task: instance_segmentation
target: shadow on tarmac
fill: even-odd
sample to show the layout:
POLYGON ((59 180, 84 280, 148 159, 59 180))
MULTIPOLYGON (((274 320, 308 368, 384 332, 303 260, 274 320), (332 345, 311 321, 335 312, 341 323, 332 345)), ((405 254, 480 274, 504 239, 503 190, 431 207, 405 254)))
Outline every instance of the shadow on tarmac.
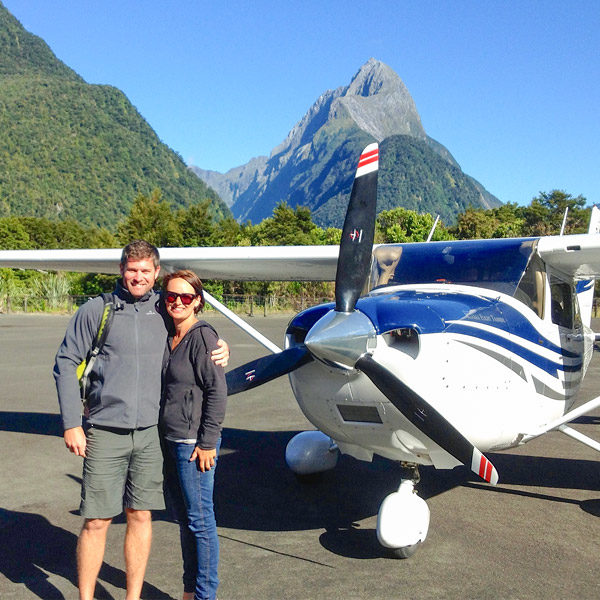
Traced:
MULTIPOLYGON (((598 474, 598 461, 566 458, 547 457, 507 454, 490 454, 488 456, 500 474, 500 484, 516 485, 563 489, 600 490, 600 478, 598 474)), ((472 481, 479 481, 474 477, 472 481)))
POLYGON ((48 435, 62 437, 63 431, 61 418, 59 414, 31 412, 0 411, 0 431, 5 431, 23 433, 29 433, 41 435, 48 435))
MULTIPOLYGON (((321 545, 336 554, 351 558, 367 559, 381 557, 385 550, 378 544, 375 529, 360 529, 359 521, 377 514, 380 504, 387 495, 397 490, 403 471, 397 463, 378 457, 370 464, 342 455, 335 469, 305 483, 298 480, 285 464, 285 446, 296 431, 253 431, 229 428, 224 430, 215 491, 215 504, 219 526, 232 529, 262 531, 326 530, 320 537, 321 545)), ((495 453, 488 455, 500 472, 501 486, 495 488, 483 483, 466 467, 458 467, 452 470, 436 470, 432 467, 420 467, 422 479, 418 486, 419 495, 426 500, 459 486, 481 489, 481 493, 494 492, 528 495, 528 492, 506 488, 501 485, 529 486, 548 488, 593 490, 600 489, 596 461, 495 453)), ((577 504, 587 513, 600 515, 600 501, 588 500, 577 504)), ((536 497, 555 502, 573 502, 553 494, 537 494, 536 497)))
MULTIPOLYGON (((369 559, 380 557, 385 552, 377 541, 375 529, 360 529, 359 522, 376 514, 383 499, 398 488, 403 471, 398 464, 376 456, 371 464, 342 455, 336 468, 307 482, 300 482, 285 464, 285 447, 297 431, 268 431, 225 428, 215 486, 215 504, 218 526, 234 530, 276 531, 326 530, 319 538, 322 546, 333 553, 351 558, 369 559)), ((500 485, 495 488, 483 483, 465 467, 437 471, 432 467, 420 467, 422 478, 418 488, 420 496, 426 500, 459 486, 480 489, 482 494, 490 492, 529 496, 556 502, 574 502, 554 495, 534 493, 502 486, 528 486, 563 489, 600 490, 596 461, 494 453, 488 455, 500 473, 500 485)), ((50 598, 47 578, 41 568, 75 581, 73 560, 77 536, 54 526, 40 515, 3 511, 2 516, 11 525, 0 530, 1 547, 6 548, 14 536, 18 541, 18 549, 11 558, 0 561, 0 568, 9 579, 39 586, 40 597, 50 598), (49 542, 40 545, 40 535, 49 542)), ((59 414, 0 412, 0 430, 61 436, 62 432, 59 414)), ((100 576, 114 585, 124 586, 124 573, 105 564, 100 576)), ((578 503, 583 511, 600 517, 600 499, 578 503)), ((164 510, 154 514, 156 520, 169 520, 164 510)), ((156 590, 156 598, 168 598, 156 590)), ((114 518, 115 523, 123 522, 123 516, 114 518)))
MULTIPOLYGON (((0 509, 0 572, 12 582, 25 585, 31 592, 43 600, 64 599, 63 593, 50 581, 50 577, 55 575, 70 581, 75 588, 77 584, 75 558, 77 535, 54 525, 44 517, 38 514, 0 509)), ((103 563, 98 579, 95 598, 106 600, 116 600, 101 583, 105 582, 115 587, 125 590, 126 584, 125 574, 122 570, 103 563)), ((171 596, 145 582, 142 597, 165 600, 173 600, 171 596)))

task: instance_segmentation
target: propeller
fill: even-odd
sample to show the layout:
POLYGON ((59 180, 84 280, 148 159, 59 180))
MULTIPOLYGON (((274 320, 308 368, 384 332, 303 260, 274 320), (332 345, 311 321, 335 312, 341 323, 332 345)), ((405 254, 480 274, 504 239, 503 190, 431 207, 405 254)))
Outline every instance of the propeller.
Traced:
POLYGON ((294 370, 316 358, 349 369, 357 369, 363 372, 400 412, 430 439, 491 484, 497 484, 498 474, 491 462, 430 404, 385 367, 374 360, 371 351, 376 347, 377 336, 372 321, 355 307, 369 273, 375 227, 378 162, 378 145, 370 144, 361 154, 343 227, 336 274, 335 307, 318 320, 307 333, 303 344, 273 355, 265 356, 229 372, 227 378, 229 395, 253 388, 294 370))
POLYGON ((335 289, 336 306, 335 311, 349 313, 353 311, 366 279, 369 274, 375 227, 378 165, 378 144, 371 144, 365 148, 360 158, 343 227, 337 267, 335 289))
POLYGON ((496 486, 498 480, 498 474, 492 463, 447 420, 432 406, 411 388, 404 383, 385 367, 375 361, 370 354, 363 354, 356 363, 355 367, 364 373, 374 384, 407 419, 421 431, 442 448, 461 462, 486 481, 496 486))
POLYGON ((227 373, 226 377, 229 396, 256 387, 288 373, 311 361, 312 357, 304 345, 287 349, 279 353, 265 356, 245 364, 227 373))
MULTIPOLYGON (((367 146, 363 151, 359 160, 343 228, 336 274, 336 312, 349 313, 353 311, 369 271, 375 227, 378 161, 378 145, 374 143, 367 146)), ((288 373, 311 361, 313 357, 306 346, 302 345, 279 353, 263 357, 227 372, 228 395, 232 395, 255 387, 288 373)), ((344 340, 349 336, 345 331, 344 340)))

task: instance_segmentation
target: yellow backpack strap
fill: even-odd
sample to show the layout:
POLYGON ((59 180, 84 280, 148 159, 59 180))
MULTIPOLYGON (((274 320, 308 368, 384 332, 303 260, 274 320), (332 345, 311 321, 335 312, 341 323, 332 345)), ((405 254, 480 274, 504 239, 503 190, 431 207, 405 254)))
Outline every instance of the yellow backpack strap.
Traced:
POLYGON ((76 371, 81 390, 81 398, 85 401, 88 391, 87 387, 89 374, 98 355, 103 347, 111 325, 114 313, 114 299, 113 294, 103 293, 102 296, 104 302, 104 306, 98 330, 93 341, 92 346, 86 358, 79 365, 76 371))

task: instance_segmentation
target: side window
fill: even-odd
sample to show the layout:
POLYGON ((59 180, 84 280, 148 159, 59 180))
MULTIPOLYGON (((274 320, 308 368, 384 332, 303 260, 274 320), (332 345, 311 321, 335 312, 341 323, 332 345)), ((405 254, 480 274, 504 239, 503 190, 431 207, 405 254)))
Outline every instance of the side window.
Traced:
POLYGON ((561 280, 554 276, 550 277, 551 303, 551 319, 554 324, 568 328, 573 328, 575 307, 576 301, 574 297, 574 291, 572 285, 561 280))
POLYGON ((544 296, 546 276, 543 263, 537 255, 533 255, 521 279, 515 292, 514 297, 522 302, 532 309, 540 318, 544 318, 544 296))

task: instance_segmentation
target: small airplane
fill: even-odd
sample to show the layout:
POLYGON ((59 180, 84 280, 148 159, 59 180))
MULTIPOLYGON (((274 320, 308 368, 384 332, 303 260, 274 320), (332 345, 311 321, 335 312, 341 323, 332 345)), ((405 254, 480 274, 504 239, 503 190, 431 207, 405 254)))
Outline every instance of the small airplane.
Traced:
MULTIPOLYGON (((600 443, 569 427, 570 422, 600 406, 600 396, 573 409, 577 393, 591 358, 596 335, 590 328, 594 280, 600 273, 600 211, 593 207, 589 234, 526 238, 373 245, 376 213, 378 146, 371 143, 360 156, 339 247, 160 248, 162 269, 192 268, 204 279, 259 280, 335 280, 335 302, 306 309, 291 319, 285 335, 285 350, 280 349, 207 293, 205 299, 272 352, 227 373, 230 396, 287 374, 301 410, 317 430, 298 433, 286 446, 286 464, 301 477, 334 469, 340 452, 370 462, 375 454, 402 463, 405 475, 396 491, 383 500, 377 518, 378 541, 401 559, 413 555, 428 534, 430 512, 426 502, 415 493, 420 464, 445 469, 463 464, 492 486, 500 477, 485 453, 516 447, 555 429, 600 452, 600 443)), ((0 267, 11 267, 117 273, 121 250, 81 250, 0 251, 0 267)))

